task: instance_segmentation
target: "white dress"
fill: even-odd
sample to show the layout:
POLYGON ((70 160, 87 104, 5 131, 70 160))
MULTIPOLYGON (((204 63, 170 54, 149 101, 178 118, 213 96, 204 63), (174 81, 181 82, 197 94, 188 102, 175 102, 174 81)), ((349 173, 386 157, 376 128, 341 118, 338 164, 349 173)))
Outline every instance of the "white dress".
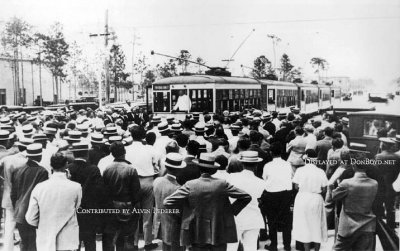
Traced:
POLYGON ((293 217, 293 238, 298 241, 305 243, 315 242, 316 243, 327 242, 327 229, 326 214, 324 206, 324 201, 321 195, 321 188, 327 186, 328 181, 325 172, 312 164, 306 164, 305 166, 298 168, 293 178, 293 182, 299 185, 299 191, 295 199, 293 217))

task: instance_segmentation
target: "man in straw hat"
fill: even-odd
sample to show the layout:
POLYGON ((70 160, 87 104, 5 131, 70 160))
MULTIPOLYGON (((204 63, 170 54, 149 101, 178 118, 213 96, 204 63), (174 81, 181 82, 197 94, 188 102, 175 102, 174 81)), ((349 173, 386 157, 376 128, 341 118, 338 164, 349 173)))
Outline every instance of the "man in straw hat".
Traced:
POLYGON ((173 141, 169 136, 170 130, 169 126, 167 122, 160 122, 157 127, 159 132, 161 136, 157 138, 155 144, 154 143, 154 148, 160 153, 158 154, 165 155, 166 153, 165 148, 168 143, 172 141, 173 141))
POLYGON ((105 148, 104 143, 105 145, 105 140, 103 135, 99 133, 92 133, 91 136, 91 140, 90 142, 92 147, 89 151, 88 156, 89 154, 88 161, 89 163, 93 165, 97 165, 102 158, 106 156, 105 148))
POLYGON ((14 241, 15 219, 14 214, 15 212, 12 204, 10 195, 12 186, 12 176, 17 170, 25 165, 27 161, 25 154, 26 148, 29 145, 33 143, 33 140, 28 138, 22 138, 15 144, 18 146, 19 152, 15 154, 6 156, 0 160, 0 167, 3 171, 4 177, 4 184, 2 200, 2 207, 5 211, 4 224, 4 250, 9 251, 14 250, 14 241))
POLYGON ((181 220, 179 216, 179 210, 173 211, 171 214, 163 204, 164 199, 175 192, 180 186, 177 181, 177 177, 180 173, 182 169, 186 167, 186 164, 183 160, 183 156, 178 153, 170 153, 166 155, 165 166, 167 173, 165 176, 154 179, 153 188, 155 198, 156 210, 155 223, 156 221, 155 235, 157 235, 158 226, 161 225, 161 238, 163 241, 163 251, 173 251, 186 250, 180 244, 180 238, 181 220))
POLYGON ((79 229, 76 212, 81 203, 82 191, 80 184, 69 180, 65 171, 67 163, 67 159, 60 153, 55 153, 50 160, 53 173, 48 180, 37 185, 33 190, 31 195, 28 209, 26 215, 26 219, 29 224, 36 227, 37 238, 36 241, 38 250, 48 251, 61 250, 74 250, 78 249, 79 243, 79 229))
MULTIPOLYGON (((251 202, 235 217, 236 226, 239 240, 242 244, 245 251, 249 250, 257 250, 257 240, 259 233, 259 231, 265 227, 263 217, 258 206, 258 201, 266 187, 265 182, 261 179, 255 176, 255 172, 257 169, 258 164, 262 162, 262 158, 258 158, 258 152, 254 151, 244 151, 239 160, 243 165, 244 170, 238 173, 233 173, 229 175, 227 181, 234 186, 248 193, 252 198, 251 202)), ((239 242, 232 244, 228 244, 228 250, 237 250, 239 242)))
MULTIPOLYGON (((378 183, 367 176, 366 171, 368 169, 368 165, 361 163, 356 163, 353 167, 355 173, 353 178, 343 180, 333 192, 333 200, 338 200, 343 202, 339 222, 337 238, 335 243, 334 250, 375 250, 375 241, 376 217, 372 211, 373 204, 378 191, 378 183)), ((353 158, 359 160, 365 160, 368 156, 362 152, 358 151, 359 152, 353 152, 353 158)))
POLYGON ((194 131, 196 136, 194 140, 198 142, 201 145, 205 145, 206 147, 206 151, 209 153, 213 152, 212 151, 212 146, 211 142, 210 142, 204 138, 205 129, 205 125, 203 122, 199 122, 195 124, 194 131))
POLYGON ((184 204, 186 204, 182 212, 182 219, 180 241, 181 246, 192 246, 192 250, 214 250, 212 251, 226 250, 227 244, 237 242, 237 233, 235 225, 234 215, 238 215, 243 208, 251 201, 251 196, 245 192, 231 185, 224 180, 213 178, 211 175, 217 171, 219 166, 215 161, 215 156, 210 153, 203 153, 198 160, 193 160, 199 167, 202 174, 200 178, 186 182, 182 187, 164 200, 164 205, 170 208, 179 208, 184 204), (237 199, 231 205, 229 198, 237 199))
POLYGON ((109 193, 109 199, 114 209, 129 211, 129 214, 124 213, 108 215, 103 234, 103 251, 114 251, 115 245, 118 250, 123 250, 124 246, 129 250, 134 248, 134 239, 137 215, 132 212, 138 200, 138 195, 140 188, 140 181, 136 170, 133 166, 125 157, 126 153, 124 145, 121 141, 111 143, 110 150, 114 160, 106 169, 103 174, 104 184, 106 189, 109 193))
POLYGON ((37 143, 27 145, 26 154, 28 159, 25 165, 19 168, 14 174, 12 180, 11 199, 15 212, 14 216, 15 216, 16 227, 18 230, 21 238, 20 249, 22 251, 29 251, 36 250, 36 228, 28 224, 25 218, 29 203, 29 198, 34 187, 39 183, 48 179, 48 173, 46 169, 39 164, 42 157, 42 145, 37 143))
MULTIPOLYGON (((81 208, 82 210, 91 209, 102 208, 104 203, 104 184, 99 169, 95 166, 87 164, 89 145, 86 143, 74 143, 70 151, 74 154, 74 161, 67 166, 71 176, 71 180, 79 183, 82 187, 82 199, 81 208)), ((101 215, 92 213, 78 213, 79 233, 79 240, 84 242, 85 250, 96 250, 96 230, 101 224, 101 215)))

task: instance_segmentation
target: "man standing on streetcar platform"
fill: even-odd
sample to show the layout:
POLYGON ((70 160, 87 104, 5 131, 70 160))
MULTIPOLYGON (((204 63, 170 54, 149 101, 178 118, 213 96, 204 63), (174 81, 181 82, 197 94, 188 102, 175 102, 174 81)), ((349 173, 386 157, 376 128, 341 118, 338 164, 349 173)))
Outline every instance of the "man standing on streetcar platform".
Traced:
POLYGON ((183 112, 190 112, 191 106, 191 101, 188 95, 185 94, 183 90, 180 90, 179 92, 179 96, 177 102, 174 107, 173 110, 174 112, 178 111, 183 112))

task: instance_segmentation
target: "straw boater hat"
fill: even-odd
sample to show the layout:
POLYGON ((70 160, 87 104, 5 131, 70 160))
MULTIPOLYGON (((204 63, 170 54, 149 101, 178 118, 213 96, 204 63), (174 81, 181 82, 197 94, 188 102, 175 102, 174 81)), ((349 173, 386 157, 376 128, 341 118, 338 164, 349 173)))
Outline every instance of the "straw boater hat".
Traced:
POLYGON ((9 117, 8 116, 6 117, 0 118, 0 124, 11 125, 13 123, 9 117))
POLYGON ((73 152, 78 152, 78 151, 82 152, 83 151, 88 151, 89 149, 89 145, 86 143, 73 143, 72 146, 73 147, 69 150, 73 152))
POLYGON ((81 141, 82 133, 79 131, 69 131, 68 134, 68 136, 64 137, 65 140, 70 141, 74 141, 78 142, 81 141))
POLYGON ((38 134, 33 135, 32 140, 33 138, 34 143, 45 141, 49 140, 48 139, 46 135, 47 134, 40 133, 36 133, 38 134))
POLYGON ((44 134, 49 135, 56 135, 57 133, 57 129, 52 127, 45 127, 43 128, 44 134))
POLYGON ((122 136, 112 136, 110 137, 109 137, 107 142, 104 144, 109 145, 110 145, 115 142, 122 142, 123 144, 127 143, 122 140, 123 139, 122 136))
POLYGON ((283 118, 285 118, 287 115, 287 113, 283 112, 279 112, 278 115, 278 117, 283 118))
POLYGON ((41 156, 42 154, 42 144, 37 143, 33 143, 33 144, 28 145, 26 151, 26 156, 30 156, 32 157, 37 156, 41 156))
POLYGON ((77 126, 77 130, 79 130, 83 134, 87 135, 89 132, 89 128, 88 124, 80 124, 78 125, 77 126))
POLYGON ((91 143, 94 144, 104 144, 106 142, 103 135, 99 133, 95 133, 91 134, 91 143))
POLYGON ((3 130, 6 130, 10 132, 11 133, 15 132, 15 127, 11 125, 7 124, 0 124, 0 128, 3 130))
POLYGON ((116 136, 118 135, 117 128, 118 127, 106 127, 106 129, 103 134, 109 136, 116 136))
POLYGON ((387 137, 382 137, 378 139, 380 140, 379 141, 383 144, 392 145, 396 144, 396 143, 395 139, 387 137))
POLYGON ((239 125, 237 124, 233 124, 230 126, 230 130, 237 131, 241 131, 242 129, 243 128, 239 125))
POLYGON ((163 122, 159 123, 157 127, 159 132, 163 132, 169 130, 169 126, 167 122, 163 122))
POLYGON ((154 116, 153 117, 151 121, 153 123, 160 123, 161 121, 161 117, 156 115, 154 116))
POLYGON ((350 150, 361 151, 365 151, 367 150, 367 146, 366 144, 351 142, 349 146, 350 150))
POLYGON ((34 143, 33 139, 29 138, 20 138, 22 139, 18 139, 20 140, 14 144, 17 145, 18 147, 18 145, 27 147, 29 145, 34 143))
POLYGON ((344 124, 348 125, 349 123, 349 119, 347 117, 343 117, 341 120, 343 124, 344 124))
POLYGON ((10 132, 6 130, 0 130, 0 141, 3 141, 8 140, 12 138, 12 136, 10 136, 10 132))
POLYGON ((207 168, 218 168, 221 166, 217 163, 215 163, 215 155, 211 153, 201 153, 199 159, 194 159, 193 162, 199 166, 207 168))
POLYGON ((26 125, 25 124, 22 128, 22 131, 24 135, 30 135, 34 134, 34 129, 32 125, 30 124, 26 125))
POLYGON ((205 124, 201 122, 200 122, 196 123, 196 124, 193 130, 196 132, 205 132, 205 124))
POLYGON ((168 122, 172 122, 175 118, 171 115, 166 118, 166 119, 168 122))
POLYGON ((257 163, 263 161, 261 160, 263 159, 258 157, 258 152, 256 151, 246 151, 242 152, 239 160, 240 162, 249 163, 257 163))
POLYGON ((170 168, 180 169, 186 167, 186 163, 183 161, 183 157, 181 154, 177 153, 169 153, 166 155, 165 166, 166 166, 170 168))
POLYGON ((176 132, 183 131, 183 129, 181 125, 182 124, 175 123, 177 124, 172 124, 170 130, 171 131, 176 132))
POLYGON ((271 114, 270 113, 266 113, 262 115, 262 120, 270 120, 271 118, 271 114))
POLYGON ((37 118, 33 116, 31 116, 27 118, 28 123, 29 122, 33 122, 36 121, 37 118))

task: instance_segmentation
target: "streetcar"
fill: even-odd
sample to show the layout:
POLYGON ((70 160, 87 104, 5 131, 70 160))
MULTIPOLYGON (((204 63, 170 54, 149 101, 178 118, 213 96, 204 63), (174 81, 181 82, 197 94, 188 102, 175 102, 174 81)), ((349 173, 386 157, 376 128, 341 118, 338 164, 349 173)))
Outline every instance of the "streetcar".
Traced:
POLYGON ((242 111, 243 109, 254 108, 266 111, 289 112, 291 107, 299 107, 301 112, 309 115, 330 109, 341 101, 341 88, 336 86, 318 85, 306 83, 297 83, 269 80, 261 80, 245 77, 218 76, 212 75, 182 75, 161 79, 154 82, 151 89, 152 103, 152 111, 157 114, 165 114, 172 113, 180 93, 187 94, 191 101, 191 112, 219 114, 226 110, 231 111, 242 111))
POLYGON ((184 94, 188 95, 192 103, 191 108, 191 112, 196 112, 221 113, 225 110, 234 111, 239 111, 249 107, 260 107, 261 97, 261 87, 260 82, 252 78, 238 77, 217 76, 207 75, 192 75, 190 76, 179 76, 161 79, 153 83, 152 88, 153 105, 152 110, 155 113, 171 113, 179 97, 179 92, 183 92, 184 94))

